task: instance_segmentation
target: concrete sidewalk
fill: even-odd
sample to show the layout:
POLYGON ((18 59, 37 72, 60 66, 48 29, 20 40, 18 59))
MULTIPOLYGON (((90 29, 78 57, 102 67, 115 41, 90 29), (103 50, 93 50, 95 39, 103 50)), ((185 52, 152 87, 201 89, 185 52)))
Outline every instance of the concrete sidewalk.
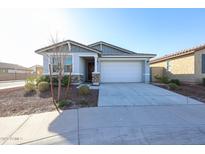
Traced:
POLYGON ((21 87, 25 85, 25 81, 23 80, 12 80, 8 81, 0 81, 0 90, 3 89, 13 88, 17 87, 21 87))
POLYGON ((104 107, 86 108, 63 111, 60 115, 56 112, 50 112, 30 115, 11 117, 4 117, 0 118, 0 143, 3 144, 205 144, 205 104, 200 105, 181 105, 159 106, 147 106, 125 107, 104 107))

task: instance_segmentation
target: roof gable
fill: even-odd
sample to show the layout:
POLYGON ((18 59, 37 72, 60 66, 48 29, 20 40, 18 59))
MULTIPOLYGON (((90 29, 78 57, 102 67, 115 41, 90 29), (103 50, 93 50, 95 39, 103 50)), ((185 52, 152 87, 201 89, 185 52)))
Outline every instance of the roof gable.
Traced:
POLYGON ((100 41, 101 42, 97 42, 89 45, 87 46, 94 48, 98 50, 101 50, 103 55, 131 55, 135 54, 133 55, 138 54, 134 52, 120 47, 107 43, 106 42, 100 41))
MULTIPOLYGON (((71 49, 71 52, 94 52, 98 54, 103 57, 106 56, 106 57, 111 56, 131 57, 147 57, 151 58, 157 56, 154 54, 136 53, 132 51, 116 46, 105 42, 97 42, 93 44, 89 45, 85 45, 71 40, 67 40, 42 48, 35 51, 35 52, 39 54, 50 53, 48 52, 52 53, 52 49, 59 48, 63 47, 64 46, 67 48, 68 45, 71 49)), ((65 53, 67 50, 66 48, 65 53)))
POLYGON ((70 44, 72 46, 73 44, 74 50, 75 51, 79 51, 81 50, 77 50, 76 46, 77 47, 79 48, 79 47, 83 49, 82 51, 86 51, 88 50, 92 52, 94 52, 100 54, 101 54, 101 51, 98 50, 85 45, 71 40, 67 40, 65 41, 64 41, 54 44, 51 45, 37 50, 35 52, 40 54, 44 52, 48 52, 48 51, 53 49, 54 48, 70 44))

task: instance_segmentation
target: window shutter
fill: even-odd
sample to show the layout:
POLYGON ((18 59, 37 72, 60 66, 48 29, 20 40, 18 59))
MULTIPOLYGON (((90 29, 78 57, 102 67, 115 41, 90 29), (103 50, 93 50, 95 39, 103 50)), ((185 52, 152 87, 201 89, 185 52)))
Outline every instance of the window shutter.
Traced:
POLYGON ((205 54, 202 54, 202 73, 205 73, 205 54))

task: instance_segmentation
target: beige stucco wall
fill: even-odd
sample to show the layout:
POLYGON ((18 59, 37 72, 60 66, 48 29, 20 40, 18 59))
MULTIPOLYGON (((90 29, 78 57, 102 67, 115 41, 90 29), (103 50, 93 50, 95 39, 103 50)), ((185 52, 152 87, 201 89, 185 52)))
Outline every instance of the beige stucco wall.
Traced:
POLYGON ((156 81, 155 76, 164 76, 165 75, 166 63, 165 61, 157 63, 153 64, 150 64, 150 66, 151 72, 150 70, 151 74, 151 81, 154 81, 152 82, 156 81))
POLYGON ((202 78, 205 78, 205 73, 202 74, 202 54, 205 54, 205 49, 203 50, 202 50, 195 52, 195 63, 196 69, 195 67, 196 78, 197 82, 201 82, 202 78))
POLYGON ((162 73, 172 79, 178 79, 185 82, 198 82, 199 80, 199 78, 196 73, 196 67, 195 63, 196 59, 195 58, 195 54, 193 53, 191 54, 175 58, 169 59, 170 68, 169 72, 166 68, 167 68, 167 60, 165 61, 160 62, 152 64, 151 63, 152 76, 155 75, 156 75, 156 71, 155 71, 158 66, 158 68, 162 67, 164 69, 160 69, 164 72, 162 73))

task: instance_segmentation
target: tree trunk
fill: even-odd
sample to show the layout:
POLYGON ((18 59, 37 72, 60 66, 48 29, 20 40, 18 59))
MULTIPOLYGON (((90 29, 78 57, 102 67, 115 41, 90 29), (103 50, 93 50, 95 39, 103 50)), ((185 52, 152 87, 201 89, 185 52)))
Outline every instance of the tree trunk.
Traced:
POLYGON ((53 83, 52 78, 51 64, 49 64, 49 68, 50 78, 50 87, 52 98, 53 103, 57 111, 60 113, 60 112, 56 104, 54 93, 53 83))
POLYGON ((66 99, 68 99, 68 94, 70 89, 71 79, 71 72, 70 70, 68 78, 68 82, 66 90, 66 99))
POLYGON ((61 83, 62 75, 62 71, 60 70, 58 77, 58 92, 57 101, 60 101, 61 97, 61 83))

